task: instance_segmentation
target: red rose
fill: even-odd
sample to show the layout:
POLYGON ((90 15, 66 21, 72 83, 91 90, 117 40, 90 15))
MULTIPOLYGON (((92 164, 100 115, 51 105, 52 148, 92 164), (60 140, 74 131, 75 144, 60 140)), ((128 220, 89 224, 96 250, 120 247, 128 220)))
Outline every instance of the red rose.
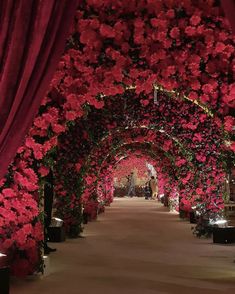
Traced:
POLYGON ((224 51, 226 47, 224 43, 220 42, 217 42, 216 44, 215 51, 216 53, 220 53, 224 51))
POLYGON ((180 31, 178 27, 175 27, 171 29, 170 34, 171 38, 176 39, 178 39, 180 35, 180 31))
POLYGON ((185 33, 190 36, 192 36, 196 33, 196 29, 195 28, 191 26, 187 26, 185 29, 185 33))
POLYGON ((192 100, 197 100, 198 99, 198 95, 195 91, 191 91, 189 94, 189 98, 192 100))
POLYGON ((166 15, 168 18, 173 19, 175 18, 175 11, 173 9, 169 9, 168 11, 167 9, 166 15))
POLYGON ((43 177, 48 175, 49 173, 49 168, 45 167, 46 166, 41 166, 38 171, 39 172, 42 177, 43 175, 43 177))
POLYGON ((103 37, 108 38, 113 38, 115 37, 115 33, 114 29, 110 26, 105 24, 102 24, 100 27, 100 32, 103 37))
POLYGON ((190 21, 191 25, 196 26, 200 23, 201 19, 201 17, 196 15, 193 15, 190 19, 190 21))
POLYGON ((140 101, 143 106, 147 106, 149 104, 149 100, 147 99, 141 99, 140 101))
POLYGON ((94 30, 87 28, 87 29, 81 32, 81 36, 80 39, 81 43, 85 44, 89 44, 93 45, 91 44, 96 41, 98 36, 96 32, 94 30))
POLYGON ((206 84, 202 86, 202 91, 206 94, 211 94, 213 91, 214 90, 212 85, 210 84, 206 84))
POLYGON ((11 198, 12 197, 16 197, 16 193, 13 189, 7 188, 2 190, 2 195, 3 193, 4 197, 11 198))
POLYGON ((67 111, 66 110, 65 115, 66 120, 71 121, 75 120, 77 117, 76 112, 72 111, 67 111))
POLYGON ((54 123, 56 124, 52 124, 52 130, 57 134, 61 134, 59 133, 65 132, 66 129, 65 126, 61 125, 54 123))
POLYGON ((230 132, 231 130, 232 132, 235 125, 235 118, 231 116, 226 116, 224 119, 224 126, 225 130, 229 132, 230 132))

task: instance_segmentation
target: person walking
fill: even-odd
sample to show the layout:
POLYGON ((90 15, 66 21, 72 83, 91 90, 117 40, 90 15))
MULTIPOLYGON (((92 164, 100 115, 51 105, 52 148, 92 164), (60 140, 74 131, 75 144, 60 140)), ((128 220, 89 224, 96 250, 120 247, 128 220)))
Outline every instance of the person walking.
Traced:
POLYGON ((135 196, 136 192, 135 194, 135 181, 133 171, 129 177, 129 183, 128 196, 131 197, 135 196))
POLYGON ((144 189, 144 195, 146 200, 147 200, 151 199, 151 195, 152 193, 151 192, 150 183, 148 180, 145 184, 144 189))
POLYGON ((157 182, 154 176, 151 176, 150 182, 151 194, 151 199, 156 199, 157 193, 158 191, 157 186, 157 182))

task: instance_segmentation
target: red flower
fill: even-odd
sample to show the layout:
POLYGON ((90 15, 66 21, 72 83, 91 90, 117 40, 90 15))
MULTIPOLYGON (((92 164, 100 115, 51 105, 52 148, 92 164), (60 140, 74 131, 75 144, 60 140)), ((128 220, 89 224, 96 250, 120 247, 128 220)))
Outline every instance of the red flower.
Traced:
POLYGON ((206 160, 206 156, 205 156, 201 154, 196 154, 196 159, 200 162, 205 162, 206 160))
POLYGON ((202 91, 206 94, 211 94, 213 91, 213 86, 210 84, 206 84, 202 86, 202 91))
POLYGON ((171 38, 176 39, 178 39, 180 35, 180 31, 178 27, 175 27, 171 29, 170 34, 171 38))
POLYGON ((201 17, 197 15, 194 15, 190 18, 190 22, 193 26, 197 26, 201 21, 201 17))
POLYGON ((198 99, 198 95, 195 91, 191 91, 189 94, 189 98, 193 100, 197 100, 198 99))
POLYGON ((67 111, 66 113, 65 111, 65 116, 66 120, 71 121, 75 120, 77 117, 77 116, 76 112, 72 111, 67 111))
POLYGON ((235 126, 235 118, 231 116, 226 116, 224 119, 224 126, 225 130, 229 132, 232 131, 233 131, 233 129, 235 126))
POLYGON ((41 166, 38 171, 42 177, 47 176, 49 173, 49 168, 45 167, 46 166, 41 166))
POLYGON ((215 51, 216 53, 220 53, 223 52, 226 47, 224 43, 220 42, 217 42, 216 44, 215 51))
POLYGON ((193 141, 202 142, 203 138, 200 133, 196 133, 195 135, 194 133, 193 141))
POLYGON ((81 33, 80 39, 81 43, 86 44, 84 45, 90 46, 92 47, 96 45, 99 39, 98 34, 93 30, 88 28, 84 30, 81 33))
POLYGON ((149 104, 149 100, 147 99, 141 99, 140 101, 143 106, 147 106, 149 104))
POLYGON ((185 30, 185 33, 190 36, 196 35, 194 34, 197 32, 195 28, 191 26, 187 26, 185 30))
POLYGON ((115 32, 111 26, 105 24, 101 24, 100 28, 100 32, 103 37, 110 38, 114 38, 115 36, 115 32))
POLYGON ((9 188, 4 189, 2 191, 2 195, 3 193, 4 197, 13 198, 11 197, 16 197, 16 193, 13 189, 9 188))
POLYGON ((235 82, 233 85, 232 83, 229 87, 228 94, 224 95, 223 98, 224 102, 229 106, 233 108, 235 108, 235 82))
POLYGON ((52 127, 53 131, 57 134, 59 134, 65 131, 66 128, 64 128, 66 127, 58 124, 53 124, 52 127))
POLYGON ((199 195, 203 195, 204 192, 203 191, 201 188, 197 188, 196 191, 197 194, 199 195))

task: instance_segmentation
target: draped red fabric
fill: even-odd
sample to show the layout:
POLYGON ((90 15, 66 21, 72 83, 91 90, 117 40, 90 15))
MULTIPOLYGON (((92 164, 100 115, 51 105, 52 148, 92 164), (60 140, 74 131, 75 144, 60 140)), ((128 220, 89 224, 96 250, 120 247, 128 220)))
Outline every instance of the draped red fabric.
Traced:
POLYGON ((230 23, 230 25, 232 29, 233 34, 235 34, 235 0, 221 0, 221 4, 227 18, 230 23))
POLYGON ((69 27, 76 12, 77 0, 2 0, 0 3, 0 107, 0 179, 4 176, 10 163, 14 157, 18 147, 20 146, 37 112, 43 97, 46 93, 51 79, 64 49, 67 35, 69 31, 69 27))

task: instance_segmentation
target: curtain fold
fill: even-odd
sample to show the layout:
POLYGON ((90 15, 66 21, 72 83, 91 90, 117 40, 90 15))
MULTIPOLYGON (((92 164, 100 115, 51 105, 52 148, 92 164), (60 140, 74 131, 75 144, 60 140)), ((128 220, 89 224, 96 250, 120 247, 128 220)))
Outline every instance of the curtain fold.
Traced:
POLYGON ((18 148, 21 144, 31 125, 40 105, 42 99, 46 93, 51 79, 65 47, 66 38, 68 34, 70 25, 76 12, 77 0, 4 0, 0 2, 0 111, 0 179, 5 175, 8 166, 13 159, 18 148))
POLYGON ((225 15, 227 18, 230 24, 233 34, 235 34, 235 0, 221 0, 221 5, 224 11, 225 15))

